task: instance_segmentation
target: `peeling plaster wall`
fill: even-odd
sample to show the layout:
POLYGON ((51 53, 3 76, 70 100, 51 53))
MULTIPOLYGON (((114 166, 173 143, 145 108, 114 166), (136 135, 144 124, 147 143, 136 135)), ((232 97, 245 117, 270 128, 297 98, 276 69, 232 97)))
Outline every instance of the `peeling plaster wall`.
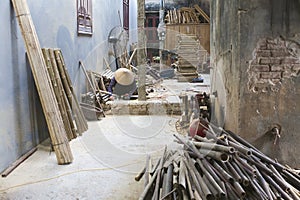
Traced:
POLYGON ((300 78, 299 74, 300 30, 299 22, 300 16, 300 2, 296 0, 251 0, 247 1, 239 0, 211 0, 211 30, 212 36, 211 43, 212 83, 212 93, 218 94, 219 98, 226 98, 216 105, 216 110, 225 107, 225 127, 237 133, 252 143, 268 155, 292 166, 300 167, 300 156, 299 145, 300 135, 299 131, 300 109, 300 78), (280 127, 281 137, 275 141, 275 135, 268 131, 274 127, 280 127))
MULTIPOLYGON (((0 45, 2 48, 0 51, 1 68, 0 79, 0 139, 0 173, 22 155, 48 137, 48 132, 28 61, 26 60, 24 43, 10 0, 0 0, 0 17, 1 21, 0 38, 0 45)), ((122 16, 123 6, 123 2, 118 0, 104 1, 93 1, 93 21, 94 31, 92 36, 77 36, 76 1, 67 0, 63 1, 57 0, 46 1, 34 0, 27 0, 28 4, 39 40, 42 47, 55 48, 61 48, 70 75, 74 86, 79 95, 85 84, 84 76, 81 69, 78 66, 78 60, 83 60, 87 68, 98 72, 104 69, 103 62, 103 57, 108 57, 107 52, 109 48, 107 41, 109 31, 120 23, 118 13, 122 16)), ((136 29, 136 1, 130 1, 130 29, 136 29)), ((136 39, 131 38, 132 42, 136 39)))

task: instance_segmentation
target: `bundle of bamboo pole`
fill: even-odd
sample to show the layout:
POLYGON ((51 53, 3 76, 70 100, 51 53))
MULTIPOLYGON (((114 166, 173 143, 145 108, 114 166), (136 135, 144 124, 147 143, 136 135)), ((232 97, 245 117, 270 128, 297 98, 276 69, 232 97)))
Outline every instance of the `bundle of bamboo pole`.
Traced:
POLYGON ((74 92, 72 84, 68 73, 66 69, 65 63, 60 49, 44 48, 43 47, 42 51, 47 68, 48 73, 54 90, 55 96, 57 100, 59 109, 63 120, 64 127, 66 131, 68 139, 69 140, 76 138, 78 134, 80 135, 89 128, 88 127, 86 119, 85 119, 74 92))
POLYGON ((63 123, 62 116, 60 112, 58 104, 50 78, 47 72, 47 68, 46 64, 44 60, 39 41, 37 35, 26 0, 12 0, 13 7, 16 15, 24 41, 27 52, 27 54, 34 79, 40 99, 52 142, 53 148, 55 152, 58 164, 70 164, 73 160, 73 156, 69 144, 65 127, 63 123))
POLYGON ((241 199, 251 199, 255 200, 262 199, 280 199, 295 200, 300 199, 300 176, 296 171, 282 165, 269 158, 237 135, 229 131, 225 131, 220 137, 215 137, 210 132, 211 139, 196 136, 192 139, 184 140, 174 135, 180 144, 184 144, 184 148, 173 151, 165 151, 155 166, 149 165, 149 159, 148 157, 146 166, 135 178, 138 182, 144 175, 146 186, 139 199, 194 199, 198 200, 205 199, 228 199, 232 200, 241 199))

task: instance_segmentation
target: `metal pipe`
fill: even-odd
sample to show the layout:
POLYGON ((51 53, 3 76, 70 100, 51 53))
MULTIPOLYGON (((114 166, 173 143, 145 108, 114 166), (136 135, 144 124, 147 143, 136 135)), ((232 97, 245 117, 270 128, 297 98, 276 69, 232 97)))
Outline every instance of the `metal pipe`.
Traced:
POLYGON ((266 193, 268 197, 270 200, 272 199, 272 195, 271 195, 269 186, 263 177, 260 172, 256 167, 255 165, 254 168, 256 168, 257 172, 257 177, 260 182, 262 185, 263 189, 266 193))
POLYGON ((239 197, 244 198, 245 198, 246 194, 246 192, 245 191, 239 183, 240 182, 234 181, 233 185, 236 190, 238 193, 239 197))
POLYGON ((262 199, 268 199, 268 195, 267 194, 262 187, 258 182, 257 179, 253 179, 251 180, 252 186, 256 185, 255 186, 259 192, 258 192, 262 199))
POLYGON ((228 154, 221 152, 212 150, 200 149, 199 152, 206 157, 207 156, 208 156, 222 162, 226 162, 230 159, 229 158, 228 154))
POLYGON ((235 157, 234 155, 234 159, 238 165, 242 165, 244 170, 249 173, 252 177, 255 177, 256 175, 256 170, 252 167, 244 160, 240 158, 240 157, 236 155, 235 157))
POLYGON ((172 180, 174 165, 172 164, 170 164, 167 170, 167 181, 168 179, 166 186, 166 193, 169 193, 173 188, 173 178, 172 180))
POLYGON ((242 183, 242 179, 240 175, 234 168, 230 162, 226 162, 226 164, 225 164, 227 167, 229 171, 235 180, 239 182, 240 183, 242 183))
POLYGON ((185 174, 187 170, 185 165, 183 161, 180 162, 179 175, 178 180, 179 186, 181 189, 186 190, 186 183, 185 174))
MULTIPOLYGON (((239 156, 243 158, 261 170, 265 172, 269 175, 271 175, 273 173, 272 170, 271 170, 265 166, 262 162, 253 156, 249 157, 251 156, 246 156, 242 154, 239 154, 239 156)), ((257 169, 256 171, 255 169, 255 175, 256 173, 257 169)))
POLYGON ((227 195, 228 199, 233 199, 231 200, 236 199, 240 199, 236 193, 234 191, 232 187, 229 183, 230 182, 225 182, 225 186, 227 191, 227 195))
POLYGON ((235 148, 233 147, 225 146, 216 144, 216 143, 199 142, 195 142, 194 140, 194 145, 198 148, 212 150, 220 151, 229 153, 233 153, 235 152, 235 148))
POLYGON ((150 179, 150 174, 149 173, 151 169, 149 169, 150 155, 147 155, 146 160, 145 172, 144 185, 146 187, 150 179))
POLYGON ((228 144, 233 147, 238 151, 248 156, 251 156, 252 155, 252 151, 248 148, 246 148, 242 146, 231 141, 228 141, 228 144))
POLYGON ((191 200, 196 200, 196 198, 195 198, 191 182, 190 178, 191 179, 190 175, 188 174, 188 170, 185 174, 186 180, 187 189, 189 196, 191 200))
POLYGON ((276 190, 281 194, 283 198, 289 200, 293 200, 282 188, 281 186, 276 183, 278 182, 276 182, 269 176, 264 173, 262 173, 263 177, 266 179, 269 184, 273 185, 276 190))
POLYGON ((252 151, 252 154, 256 156, 261 159, 261 160, 270 164, 273 164, 277 169, 282 170, 285 168, 285 167, 278 163, 273 160, 262 153, 256 148, 245 140, 234 133, 230 131, 226 130, 225 133, 226 133, 232 137, 237 141, 247 147, 252 151))
POLYGON ((143 168, 135 177, 135 181, 140 181, 140 180, 143 176, 144 175, 146 170, 146 166, 144 167, 143 168))
MULTIPOLYGON (((192 179, 194 184, 193 184, 195 188, 195 191, 197 191, 199 195, 204 193, 202 191, 202 190, 199 183, 194 171, 194 170, 191 169, 188 171, 192 179)), ((182 160, 184 161, 186 166, 190 166, 189 165, 187 160, 182 160)))
POLYGON ((216 141, 212 139, 210 139, 210 140, 204 137, 198 136, 200 135, 195 135, 193 138, 198 141, 202 142, 206 142, 213 143, 216 141))
POLYGON ((233 177, 224 170, 218 163, 214 161, 213 164, 213 165, 217 171, 221 173, 220 174, 224 177, 224 179, 230 182, 231 183, 235 182, 234 181, 233 177))
POLYGON ((283 174, 283 175, 287 181, 289 183, 298 190, 300 191, 300 181, 299 181, 300 179, 297 179, 294 174, 293 175, 290 171, 286 170, 282 170, 283 174))
POLYGON ((251 183, 250 182, 248 178, 245 174, 244 170, 240 168, 238 164, 233 160, 231 163, 234 168, 236 171, 240 176, 242 180, 242 184, 245 186, 247 186, 251 183))
POLYGON ((219 197, 224 196, 225 196, 225 193, 213 177, 206 169, 202 163, 198 158, 196 161, 200 168, 203 173, 207 179, 211 184, 208 185, 212 185, 215 189, 217 193, 218 195, 219 193, 219 197))
POLYGON ((207 186, 209 190, 210 190, 212 194, 215 198, 219 198, 219 194, 217 190, 211 183, 208 179, 207 176, 203 175, 202 177, 204 182, 207 186))
MULTIPOLYGON (((210 200, 210 199, 214 199, 214 198, 211 192, 207 186, 204 182, 203 179, 196 168, 193 162, 190 158, 188 154, 185 154, 187 158, 187 161, 189 165, 188 165, 193 172, 194 170, 195 175, 197 178, 199 185, 200 185, 201 189, 203 192, 205 199, 210 200)), ((200 195, 202 194, 200 193, 199 193, 200 195)))
POLYGON ((154 180, 155 182, 158 174, 158 171, 160 170, 156 170, 153 175, 149 181, 149 182, 143 191, 139 198, 139 200, 143 200, 147 198, 148 194, 154 183, 154 180))
POLYGON ((152 199, 154 200, 158 200, 159 195, 159 191, 161 178, 161 173, 163 169, 163 163, 164 165, 167 150, 167 146, 165 146, 163 156, 162 154, 160 165, 159 163, 159 168, 157 169, 158 173, 155 185, 155 188, 152 199))

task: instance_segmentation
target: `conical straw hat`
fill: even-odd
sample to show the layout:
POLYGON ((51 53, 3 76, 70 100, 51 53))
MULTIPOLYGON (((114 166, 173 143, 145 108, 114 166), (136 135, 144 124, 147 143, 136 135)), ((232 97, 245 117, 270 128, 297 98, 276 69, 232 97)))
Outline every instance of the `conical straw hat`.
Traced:
POLYGON ((122 85, 129 85, 133 83, 134 79, 134 75, 131 71, 126 68, 121 68, 116 71, 115 72, 115 78, 118 83, 122 85))

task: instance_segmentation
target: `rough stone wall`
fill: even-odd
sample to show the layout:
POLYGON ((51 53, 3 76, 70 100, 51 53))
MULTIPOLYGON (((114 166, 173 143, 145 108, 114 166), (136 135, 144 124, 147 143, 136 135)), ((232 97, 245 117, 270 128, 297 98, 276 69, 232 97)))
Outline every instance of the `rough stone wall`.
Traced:
POLYGON ((112 114, 117 115, 169 115, 180 115, 181 113, 181 104, 179 103, 167 103, 159 101, 155 102, 147 101, 116 101, 112 102, 109 102, 111 107, 112 114))
POLYGON ((268 155, 294 167, 300 167, 300 153, 299 149, 300 131, 300 106, 299 102, 300 96, 299 56, 300 32, 299 20, 300 16, 300 0, 230 0, 226 1, 220 0, 211 0, 211 50, 212 82, 212 94, 216 94, 216 114, 217 122, 222 117, 219 113, 223 109, 225 114, 224 127, 237 133, 268 155), (271 131, 275 126, 279 129, 279 137, 271 131))

